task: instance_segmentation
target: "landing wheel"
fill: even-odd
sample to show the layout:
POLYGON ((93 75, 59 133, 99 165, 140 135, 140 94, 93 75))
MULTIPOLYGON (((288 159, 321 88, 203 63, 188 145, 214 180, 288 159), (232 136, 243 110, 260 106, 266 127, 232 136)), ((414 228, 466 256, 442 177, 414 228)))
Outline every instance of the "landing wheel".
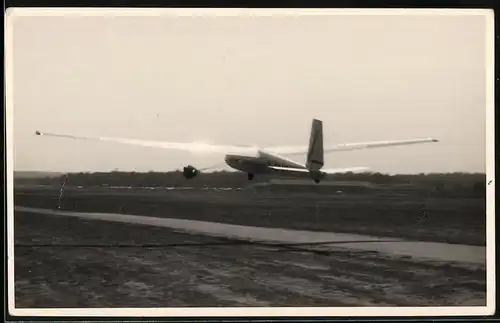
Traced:
POLYGON ((253 180, 254 176, 254 174, 250 173, 248 173, 248 180, 253 180))
POLYGON ((315 178, 314 182, 318 184, 319 182, 320 184, 320 180, 316 180, 315 178))

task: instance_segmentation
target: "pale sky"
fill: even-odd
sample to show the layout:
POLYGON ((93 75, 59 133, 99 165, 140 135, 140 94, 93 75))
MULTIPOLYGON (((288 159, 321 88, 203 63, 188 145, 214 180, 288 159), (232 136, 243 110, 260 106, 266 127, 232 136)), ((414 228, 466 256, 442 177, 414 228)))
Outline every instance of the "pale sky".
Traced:
POLYGON ((307 145, 312 117, 324 120, 324 144, 435 137, 440 143, 327 154, 325 168, 357 166, 368 166, 374 171, 389 173, 450 172, 485 172, 486 60, 486 16, 395 15, 251 16, 179 16, 159 14, 155 16, 17 16, 12 18, 13 38, 13 84, 15 169, 49 171, 105 171, 113 169, 135 171, 168 171, 190 164, 203 168, 223 160, 223 156, 201 157, 182 152, 99 142, 90 142, 34 136, 34 130, 94 136, 112 136, 151 140, 180 141, 204 140, 222 144, 289 145, 307 145))

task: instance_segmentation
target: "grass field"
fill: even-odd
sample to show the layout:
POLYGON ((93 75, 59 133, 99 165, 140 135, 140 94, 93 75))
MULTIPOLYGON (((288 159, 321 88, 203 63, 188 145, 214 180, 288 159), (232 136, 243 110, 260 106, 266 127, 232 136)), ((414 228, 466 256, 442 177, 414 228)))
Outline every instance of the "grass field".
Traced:
MULTIPOLYGON (((403 195, 396 191, 379 194, 356 193, 350 194, 280 193, 246 190, 219 191, 215 190, 167 190, 92 188, 67 188, 61 201, 62 209, 77 211, 120 213, 199 220, 257 226, 353 233, 410 239, 415 240, 475 245, 485 245, 486 233, 486 205, 485 198, 469 198, 427 197, 421 194, 416 195, 408 194, 403 195)), ((58 208, 59 188, 50 189, 17 189, 15 195, 15 205, 45 208, 58 208)))
POLYGON ((408 306, 485 305, 485 294, 486 277, 484 268, 463 267, 452 264, 425 263, 406 258, 385 256, 368 252, 356 252, 340 249, 324 253, 253 244, 247 245, 224 239, 177 233, 168 229, 55 216, 15 212, 15 295, 17 307, 123 307, 250 306, 408 306))

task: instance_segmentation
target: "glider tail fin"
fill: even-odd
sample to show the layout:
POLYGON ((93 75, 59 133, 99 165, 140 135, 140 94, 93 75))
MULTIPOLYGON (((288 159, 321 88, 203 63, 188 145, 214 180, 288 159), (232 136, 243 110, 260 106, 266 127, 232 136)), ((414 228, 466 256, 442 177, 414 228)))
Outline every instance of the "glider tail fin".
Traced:
POLYGON ((323 122, 317 119, 313 119, 311 129, 309 145, 308 151, 307 155, 306 166, 309 170, 316 171, 320 170, 324 164, 323 136, 323 122))

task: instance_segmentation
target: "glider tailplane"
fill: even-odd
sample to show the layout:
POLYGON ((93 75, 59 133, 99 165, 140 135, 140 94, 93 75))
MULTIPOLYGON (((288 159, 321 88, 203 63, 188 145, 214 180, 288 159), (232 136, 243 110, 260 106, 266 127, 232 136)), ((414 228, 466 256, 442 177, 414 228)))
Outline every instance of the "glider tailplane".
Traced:
POLYGON ((318 171, 323 167, 324 163, 323 135, 323 126, 322 121, 317 119, 313 119, 311 128, 309 144, 307 156, 306 165, 307 169, 311 171, 318 171))

